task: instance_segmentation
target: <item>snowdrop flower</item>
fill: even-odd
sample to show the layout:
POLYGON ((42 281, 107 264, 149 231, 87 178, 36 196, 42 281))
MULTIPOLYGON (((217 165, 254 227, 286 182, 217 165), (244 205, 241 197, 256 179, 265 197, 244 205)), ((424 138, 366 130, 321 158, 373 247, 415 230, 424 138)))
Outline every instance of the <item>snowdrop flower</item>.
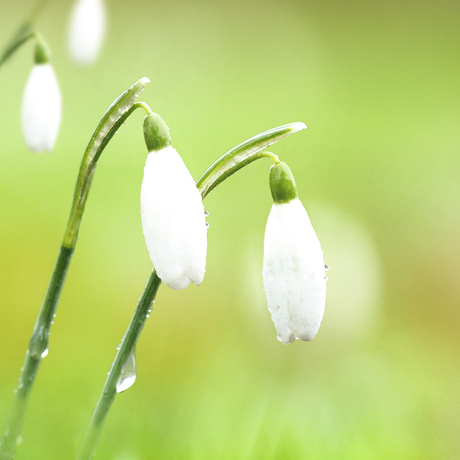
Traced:
POLYGON ((53 149, 57 136, 61 119, 62 109, 62 105, 60 92, 57 80, 53 69, 49 61, 49 50, 43 42, 39 42, 36 47, 35 54, 35 63, 25 88, 22 107, 22 123, 24 138, 27 145, 32 152, 50 151, 53 149))
POLYGON ((78 0, 75 5, 71 19, 69 34, 69 43, 71 56, 77 63, 84 64, 89 64, 95 61, 98 55, 105 33, 105 8, 102 0, 78 0))
POLYGON ((144 170, 144 176, 141 191, 141 213, 143 230, 148 250, 154 267, 161 280, 172 289, 185 289, 192 280, 198 286, 203 280, 205 271, 207 244, 207 232, 204 209, 201 196, 192 177, 178 153, 171 145, 169 130, 162 118, 155 114, 149 114, 144 121, 144 136, 149 151, 144 170))
POLYGON ((277 332, 277 339, 287 345, 295 339, 309 341, 314 338, 320 326, 324 312, 326 293, 326 275, 322 249, 305 210, 298 198, 294 179, 288 166, 281 162, 271 167, 270 173, 270 185, 274 202, 266 226, 264 246, 263 279, 269 310, 277 332))

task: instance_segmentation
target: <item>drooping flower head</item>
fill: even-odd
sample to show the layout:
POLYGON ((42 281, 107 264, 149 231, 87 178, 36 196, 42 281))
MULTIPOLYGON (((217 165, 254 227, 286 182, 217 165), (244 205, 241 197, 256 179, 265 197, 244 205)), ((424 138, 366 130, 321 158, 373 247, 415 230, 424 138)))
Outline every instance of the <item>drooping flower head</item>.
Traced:
POLYGON ((205 274, 207 243, 207 231, 204 211, 201 196, 192 177, 178 153, 171 145, 169 129, 161 117, 156 114, 149 114, 144 121, 144 132, 146 144, 149 151, 144 170, 144 176, 141 191, 141 213, 144 236, 153 266, 161 280, 172 289, 184 289, 192 280, 197 286, 202 282, 205 274))
POLYGON ((61 96, 58 83, 53 68, 49 62, 50 56, 50 52, 44 41, 39 41, 36 46, 35 53, 35 63, 25 88, 22 107, 22 124, 24 137, 26 144, 32 152, 50 151, 53 149, 59 129, 62 113, 62 105, 61 96))
POLYGON ((289 167, 285 163, 281 162, 271 167, 270 174, 270 186, 274 202, 270 212, 265 231, 263 271, 264 286, 269 310, 277 332, 277 339, 285 344, 289 344, 295 339, 309 341, 314 338, 320 326, 324 312, 326 293, 326 278, 323 254, 320 244, 304 207, 298 198, 295 182, 289 167))
POLYGON ((71 56, 77 63, 84 64, 89 64, 95 61, 99 53, 105 33, 105 8, 102 0, 77 0, 71 18, 69 33, 69 44, 71 56))

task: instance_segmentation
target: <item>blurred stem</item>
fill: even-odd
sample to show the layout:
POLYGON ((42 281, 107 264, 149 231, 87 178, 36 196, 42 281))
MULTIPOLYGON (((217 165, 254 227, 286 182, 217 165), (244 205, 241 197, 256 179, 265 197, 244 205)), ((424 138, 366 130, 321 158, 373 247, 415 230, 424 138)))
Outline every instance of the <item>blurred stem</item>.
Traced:
POLYGON ((157 292, 161 282, 154 270, 148 280, 146 286, 135 311, 112 365, 87 429, 77 455, 77 460, 89 459, 93 458, 102 429, 109 410, 114 400, 117 393, 117 385, 120 379, 122 371, 135 347, 147 319, 149 315, 157 292))
POLYGON ((36 36, 36 33, 32 31, 33 24, 47 2, 49 0, 39 0, 29 16, 20 26, 17 31, 13 36, 10 41, 5 48, 0 58, 0 67, 25 43, 32 37, 36 36))
POLYGON ((135 109, 146 105, 135 105, 134 101, 150 80, 144 77, 127 90, 112 103, 99 122, 91 137, 85 152, 81 165, 67 227, 64 236, 63 241, 44 301, 40 310, 25 357, 25 361, 18 380, 18 385, 5 422, 4 430, 0 443, 0 460, 10 460, 14 458, 26 412, 28 400, 42 360, 47 355, 50 331, 66 276, 77 241, 78 233, 90 187, 94 176, 97 161, 109 141, 121 125, 135 109))
MULTIPOLYGON (((123 370, 129 358, 134 352, 138 340, 149 314, 161 281, 153 270, 147 283, 144 291, 139 301, 134 314, 122 340, 121 345, 110 368, 107 378, 77 454, 76 460, 89 460, 93 459, 102 430, 109 411, 117 393, 117 385, 121 378, 123 370)), ((253 137, 226 153, 209 168, 205 171, 196 184, 203 200, 211 190, 232 174, 246 165, 257 159, 267 157, 275 163, 279 163, 278 157, 271 152, 261 151, 267 146, 272 144, 285 137, 307 127, 302 123, 294 123, 263 132, 253 137)))

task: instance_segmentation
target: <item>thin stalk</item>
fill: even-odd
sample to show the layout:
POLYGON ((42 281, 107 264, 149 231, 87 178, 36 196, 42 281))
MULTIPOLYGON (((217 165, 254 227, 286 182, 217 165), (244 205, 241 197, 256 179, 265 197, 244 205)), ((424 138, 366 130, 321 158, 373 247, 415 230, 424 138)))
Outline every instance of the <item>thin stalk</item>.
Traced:
POLYGON ((135 105, 134 101, 149 81, 144 77, 122 94, 109 108, 99 122, 91 137, 83 157, 75 190, 74 197, 63 241, 44 301, 40 310, 25 357, 25 361, 20 373, 17 388, 5 422, 3 434, 0 440, 0 460, 10 460, 14 459, 17 446, 21 439, 20 436, 25 416, 28 400, 42 360, 47 355, 50 331, 71 260, 77 241, 78 233, 89 191, 95 171, 96 163, 105 147, 116 131, 131 113, 138 107, 146 108, 142 105, 135 105))
POLYGON ((117 393, 117 387, 122 371, 135 347, 147 319, 151 311, 155 297, 161 282, 154 270, 148 280, 146 286, 142 295, 138 302, 136 309, 108 374, 105 384, 93 413, 79 450, 77 454, 77 460, 91 459, 94 455, 101 432, 109 410, 114 400, 117 393))
POLYGON ((25 43, 31 38, 37 35, 32 29, 33 24, 48 0, 40 0, 32 11, 27 19, 20 26, 5 48, 3 52, 0 57, 0 67, 25 43))
POLYGON ((10 460, 14 458, 17 445, 22 441, 20 436, 25 416, 27 404, 32 388, 42 360, 48 354, 48 339, 62 289, 73 252, 72 248, 61 247, 50 283, 33 332, 18 381, 18 385, 5 423, 4 432, 0 444, 0 460, 10 460))

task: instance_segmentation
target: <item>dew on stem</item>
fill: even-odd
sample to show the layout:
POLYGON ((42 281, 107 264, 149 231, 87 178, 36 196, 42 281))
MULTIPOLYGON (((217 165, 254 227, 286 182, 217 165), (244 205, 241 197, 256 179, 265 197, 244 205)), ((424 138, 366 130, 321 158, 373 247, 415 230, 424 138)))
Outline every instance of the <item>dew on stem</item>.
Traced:
POLYGON ((137 374, 135 354, 136 350, 134 347, 126 363, 123 367, 119 378, 117 382, 116 388, 116 392, 120 393, 126 390, 131 387, 134 383, 136 379, 137 374))

